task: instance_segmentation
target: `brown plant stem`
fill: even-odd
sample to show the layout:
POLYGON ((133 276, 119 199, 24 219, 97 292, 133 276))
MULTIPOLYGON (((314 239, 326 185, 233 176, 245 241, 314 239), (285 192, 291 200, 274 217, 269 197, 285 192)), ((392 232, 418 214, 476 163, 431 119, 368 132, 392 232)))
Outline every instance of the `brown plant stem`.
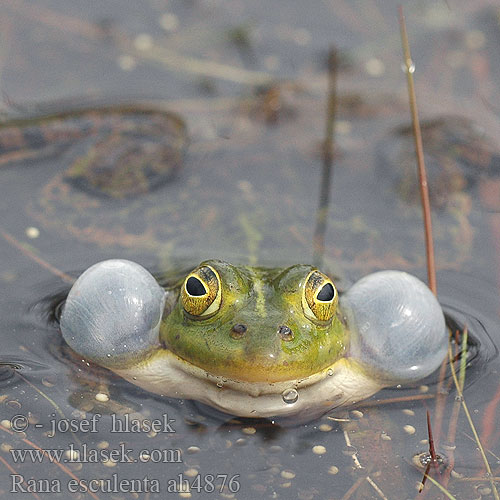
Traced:
POLYGON ((405 20, 402 7, 399 7, 399 13, 401 34, 406 72, 409 98, 417 160, 422 205, 424 221, 427 263, 428 284, 432 292, 437 296, 437 288, 434 251, 432 233, 432 226, 429 196, 422 141, 416 98, 413 75, 415 68, 411 56, 407 33, 405 20))
POLYGON ((9 243, 20 251, 24 255, 28 258, 47 270, 51 273, 57 276, 64 282, 69 284, 73 284, 75 280, 72 277, 61 271, 37 255, 11 235, 4 230, 0 229, 0 235, 9 243))

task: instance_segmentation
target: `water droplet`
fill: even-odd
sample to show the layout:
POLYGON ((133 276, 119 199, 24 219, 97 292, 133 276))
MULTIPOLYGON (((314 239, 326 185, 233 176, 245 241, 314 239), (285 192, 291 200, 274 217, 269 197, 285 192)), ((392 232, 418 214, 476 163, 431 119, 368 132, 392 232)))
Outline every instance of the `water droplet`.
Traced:
POLYGON ((282 397, 283 401, 288 404, 292 404, 295 403, 298 399, 299 395, 297 390, 293 388, 291 388, 284 391, 283 390, 282 397))
POLYGON ((329 368, 327 372, 328 376, 333 376, 334 372, 333 369, 329 368))
POLYGON ((401 68, 404 73, 408 73, 413 74, 415 71, 415 65, 412 60, 410 63, 408 67, 406 63, 402 63, 401 68))
POLYGON ((108 353, 105 355, 109 358, 111 358, 111 354, 109 353, 108 353))

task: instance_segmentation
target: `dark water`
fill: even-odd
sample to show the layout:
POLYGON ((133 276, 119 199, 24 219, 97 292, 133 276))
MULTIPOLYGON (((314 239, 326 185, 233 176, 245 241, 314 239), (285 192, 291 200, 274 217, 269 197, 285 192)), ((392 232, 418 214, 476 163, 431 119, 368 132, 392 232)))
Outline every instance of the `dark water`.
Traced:
MULTIPOLYGON (((282 499, 439 498, 439 490, 428 481, 425 494, 416 493, 423 471, 413 466, 412 457, 427 450, 426 409, 430 410, 438 452, 455 463, 447 488, 457 499, 496 498, 463 410, 455 418, 456 390, 448 374, 440 393, 446 394, 442 416, 436 398, 438 374, 414 388, 388 388, 353 410, 290 428, 270 421, 228 421, 193 402, 170 400, 141 391, 107 371, 83 363, 63 345, 56 327, 47 323, 42 300, 67 288, 69 279, 97 261, 112 257, 131 258, 156 271, 197 264, 206 257, 279 265, 312 261, 314 224, 321 173, 321 144, 324 134, 328 49, 337 46, 341 60, 336 138, 337 146, 324 263, 344 287, 370 271, 386 268, 404 269, 426 279, 423 233, 412 162, 411 137, 405 131, 409 118, 395 3, 364 0, 349 2, 240 2, 216 1, 97 3, 16 0, 0 2, 0 81, 7 115, 22 116, 141 100, 143 106, 177 113, 186 124, 189 145, 180 167, 149 191, 127 187, 119 198, 68 176, 78 168, 78 158, 108 151, 102 135, 77 137, 66 144, 0 162, 0 280, 1 284, 0 421, 21 415, 30 419, 25 434, 0 426, 0 498, 57 498, 42 489, 61 487, 59 498, 190 498, 178 492, 179 474, 190 483, 191 498, 282 499), (139 419, 176 419, 163 432, 111 433, 112 416, 126 414, 139 419), (69 462, 71 445, 80 451, 119 450, 122 442, 133 460, 143 451, 151 459, 130 463, 127 455, 112 461, 69 462), (39 448, 67 451, 60 464, 28 458, 15 460, 11 450, 39 448), (11 493, 13 473, 53 482, 38 484, 38 493, 11 493), (99 413, 95 428, 47 435, 52 422, 89 421, 99 413), (106 479, 93 494, 75 491, 74 479, 106 479), (125 480, 142 480, 136 494, 125 480)), ((454 329, 468 327, 472 340, 464 397, 495 478, 500 476, 499 372, 500 180, 498 57, 500 31, 498 6, 488 2, 432 2, 405 4, 430 179, 437 258, 439 297, 454 329)), ((110 158, 122 158, 111 146, 110 158)))

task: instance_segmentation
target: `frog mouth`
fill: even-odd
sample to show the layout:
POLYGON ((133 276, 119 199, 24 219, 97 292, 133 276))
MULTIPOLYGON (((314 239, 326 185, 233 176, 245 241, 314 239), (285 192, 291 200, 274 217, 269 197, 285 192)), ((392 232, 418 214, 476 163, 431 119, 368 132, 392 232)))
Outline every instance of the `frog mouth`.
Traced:
POLYGON ((347 358, 340 359, 327 368, 305 378, 276 382, 250 382, 213 375, 167 350, 163 349, 156 352, 148 359, 133 367, 112 370, 130 382, 156 394, 172 397, 197 400, 230 414, 247 417, 269 417, 301 415, 301 418, 313 419, 335 408, 351 406, 375 393, 386 385, 365 373, 357 363, 347 358))

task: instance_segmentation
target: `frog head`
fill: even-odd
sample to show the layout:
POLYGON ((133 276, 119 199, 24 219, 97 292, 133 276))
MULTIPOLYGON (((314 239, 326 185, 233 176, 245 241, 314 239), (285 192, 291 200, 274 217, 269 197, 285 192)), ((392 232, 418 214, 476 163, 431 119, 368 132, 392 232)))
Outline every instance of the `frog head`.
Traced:
POLYGON ((296 265, 283 269, 237 266, 219 260, 210 260, 202 263, 186 276, 177 289, 177 299, 171 311, 163 319, 160 332, 160 339, 166 348, 184 360, 212 374, 247 382, 276 382, 307 377, 322 370, 344 355, 347 336, 337 311, 338 293, 331 279, 310 265, 296 265))

